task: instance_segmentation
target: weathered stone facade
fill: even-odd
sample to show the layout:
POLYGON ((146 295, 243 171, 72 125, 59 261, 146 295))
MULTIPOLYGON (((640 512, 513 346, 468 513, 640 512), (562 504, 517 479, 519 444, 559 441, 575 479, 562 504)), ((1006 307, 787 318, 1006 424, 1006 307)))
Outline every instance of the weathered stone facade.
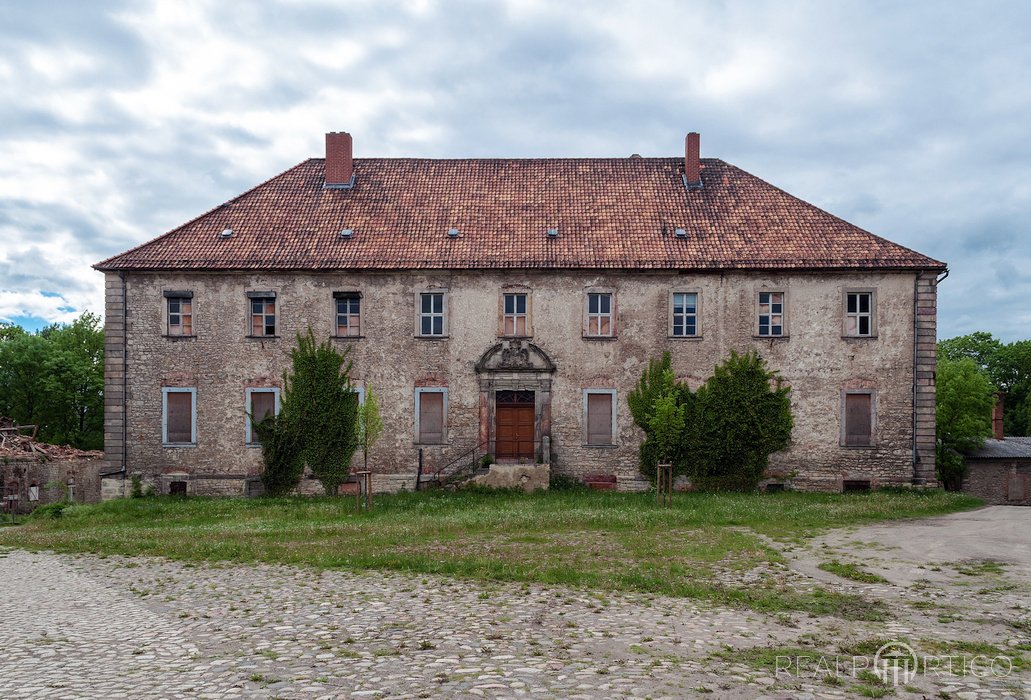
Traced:
POLYGON ((172 481, 186 481, 189 493, 244 495, 245 481, 261 472, 261 450, 246 444, 245 390, 280 387, 297 334, 311 328, 320 339, 334 332, 333 291, 359 291, 362 296, 361 337, 333 340, 339 348, 350 347, 354 380, 376 387, 386 430, 369 457, 381 489, 413 488, 421 448, 426 472, 493 438, 493 390, 533 390, 538 461, 550 463, 551 472, 580 478, 587 473, 616 473, 622 488, 640 488, 636 456, 641 435, 630 417, 626 397, 650 359, 670 350, 677 375, 697 387, 730 352, 756 349, 791 387, 795 426, 792 446, 772 459, 773 467, 799 488, 840 490, 843 480, 869 480, 880 484, 934 481, 934 403, 935 275, 933 271, 735 271, 696 273, 581 270, 429 270, 337 272, 131 272, 107 274, 106 468, 144 474, 164 491, 172 481), (162 446, 162 387, 196 389, 196 447, 162 446), (447 439, 444 445, 418 445, 414 425, 415 395, 418 388, 447 388, 447 439), (584 389, 615 390, 616 444, 602 447, 585 444, 584 389), (872 447, 843 447, 844 392, 870 391, 875 419, 872 447), (418 338, 415 327, 416 293, 429 289, 446 290, 447 335, 438 339, 418 338), (584 303, 587 289, 611 289, 615 302, 615 338, 586 338, 584 332, 584 303), (513 287, 529 293, 529 337, 512 342, 499 336, 499 295, 513 287), (870 337, 845 337, 843 303, 845 291, 873 290, 875 334, 870 337), (278 324, 274 338, 249 338, 246 291, 276 291, 278 324), (757 294, 763 290, 786 293, 785 337, 761 338, 756 336, 757 294), (698 336, 674 339, 670 334, 670 294, 681 290, 699 293, 698 336), (165 290, 188 290, 192 293, 194 337, 166 336, 165 290))

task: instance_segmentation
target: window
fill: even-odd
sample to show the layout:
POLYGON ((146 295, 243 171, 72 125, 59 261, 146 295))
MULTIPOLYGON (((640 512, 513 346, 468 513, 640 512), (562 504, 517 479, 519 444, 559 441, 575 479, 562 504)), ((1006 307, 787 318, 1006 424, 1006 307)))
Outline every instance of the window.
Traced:
POLYGON ((418 335, 430 337, 446 335, 445 292, 423 292, 419 294, 418 321, 418 335))
POLYGON ((586 335, 594 337, 614 337, 613 308, 613 294, 608 292, 589 292, 587 296, 586 335))
POLYGON ((528 329, 528 295, 524 293, 504 293, 503 297, 502 336, 530 336, 528 329))
POLYGON ((196 390, 192 388, 167 388, 162 388, 162 443, 167 446, 187 446, 196 444, 196 390))
POLYGON ((170 336, 193 336, 192 304, 192 291, 165 291, 167 310, 166 334, 170 336))
POLYGON ((280 393, 278 388, 249 388, 245 390, 246 408, 246 443, 250 445, 261 445, 253 429, 252 420, 259 423, 269 415, 278 415, 280 408, 280 393))
POLYGON ((848 447, 868 447, 874 445, 874 425, 875 421, 874 398, 874 392, 869 390, 847 391, 843 394, 841 445, 848 447))
POLYGON ((845 322, 844 335, 852 337, 870 337, 874 335, 874 295, 872 291, 845 292, 845 322))
POLYGON ((33 502, 39 501, 39 487, 36 483, 32 483, 29 487, 28 492, 28 501, 33 502))
POLYGON ((250 303, 250 336, 255 337, 276 337, 276 295, 271 292, 247 292, 250 303))
POLYGON ((361 337, 361 294, 357 292, 334 292, 336 333, 336 337, 361 337))
POLYGON ((416 441, 421 444, 442 444, 446 442, 447 388, 418 388, 416 392, 416 441))
POLYGON ((758 335, 771 337, 784 336, 784 292, 759 292, 758 297, 758 335))
POLYGON ((698 333, 697 323, 698 317, 698 292, 673 292, 671 306, 671 336, 676 337, 695 337, 698 333))
POLYGON ((610 446, 615 444, 616 412, 616 389, 585 389, 583 393, 583 409, 584 441, 586 445, 597 445, 610 446))

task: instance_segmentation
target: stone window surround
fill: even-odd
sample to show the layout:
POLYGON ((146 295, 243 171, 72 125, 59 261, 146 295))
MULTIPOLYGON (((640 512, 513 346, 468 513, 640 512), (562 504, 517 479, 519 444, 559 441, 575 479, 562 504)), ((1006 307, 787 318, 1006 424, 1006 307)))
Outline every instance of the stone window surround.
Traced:
POLYGON ((252 395, 255 393, 274 393, 274 414, 279 415, 281 408, 281 397, 279 387, 249 387, 245 389, 245 444, 249 447, 261 447, 261 443, 256 440, 253 431, 250 414, 252 407, 252 395))
POLYGON ((839 448, 852 450, 869 450, 877 447, 877 389, 856 389, 842 389, 840 393, 839 422, 839 448), (870 443, 866 445, 846 445, 846 395, 870 395, 870 443))
POLYGON ((447 287, 430 286, 414 290, 414 337, 418 339, 437 340, 447 339, 449 335, 450 305, 450 293, 447 287), (438 335, 421 333, 422 307, 422 298, 423 294, 443 294, 442 307, 443 318, 442 325, 442 333, 438 335))
POLYGON ((413 441, 415 445, 445 445, 449 444, 449 399, 447 387, 416 387, 414 397, 414 439, 413 441), (443 415, 443 437, 441 443, 423 443, 420 441, 421 431, 420 421, 421 415, 421 396, 425 393, 443 393, 442 407, 443 415))
POLYGON ((244 293, 247 300, 246 315, 246 337, 252 339, 266 340, 279 337, 278 332, 281 327, 280 320, 280 315, 282 310, 279 301, 277 290, 249 290, 244 293), (259 298, 266 299, 270 298, 274 300, 275 310, 274 314, 275 318, 275 333, 271 335, 264 334, 258 335, 253 335, 253 321, 252 306, 253 300, 259 298))
POLYGON ((514 284, 502 286, 499 292, 498 311, 498 338, 533 338, 533 304, 531 288, 525 285, 514 284), (505 295, 520 294, 525 295, 526 299, 525 328, 526 332, 522 334, 505 334, 505 295))
POLYGON ((607 449, 619 447, 617 436, 618 390, 611 388, 582 388, 582 446, 588 448, 596 448, 607 449), (588 398, 589 394, 607 394, 611 396, 611 443, 604 444, 588 443, 588 398))
POLYGON ((361 289, 354 287, 344 287, 332 292, 332 299, 330 319, 331 338, 339 340, 359 340, 365 338, 365 313, 366 301, 361 289), (349 298, 357 295, 359 302, 359 310, 358 315, 359 333, 356 335, 339 335, 337 304, 338 300, 344 298, 349 298))
POLYGON ((789 338, 789 324, 790 320, 789 307, 789 294, 786 288, 780 286, 768 288, 764 286, 755 289, 753 296, 754 309, 753 316, 753 334, 755 338, 768 340, 785 339, 789 338), (769 334, 765 335, 760 334, 759 316, 761 315, 760 302, 760 293, 782 294, 782 333, 779 335, 773 335, 769 334))
POLYGON ((849 339, 876 339, 878 335, 877 310, 877 291, 875 288, 863 287, 847 288, 843 289, 841 298, 842 318, 842 337, 849 339), (848 311, 847 303, 849 294, 864 294, 870 294, 870 333, 866 335, 861 335, 857 333, 849 334, 847 328, 848 311))
POLYGON ((703 338, 701 321, 702 317, 702 294, 700 288, 677 288, 670 290, 668 296, 668 303, 667 307, 668 311, 667 334, 668 338, 674 340, 700 340, 703 338), (695 335, 674 335, 674 315, 673 311, 674 307, 674 294, 696 294, 695 327, 695 335))
POLYGON ((610 286, 594 286, 583 289, 582 338, 590 340, 616 340, 618 335, 618 309, 616 289, 610 286), (591 294, 608 294, 610 298, 610 333, 606 335, 594 334, 589 333, 589 299, 591 294))
POLYGON ((162 412, 161 416, 162 438, 162 446, 172 448, 197 447, 197 399, 195 387, 162 387, 162 412), (167 437, 167 396, 171 393, 187 393, 191 394, 191 410, 192 414, 191 431, 193 440, 189 443, 169 443, 167 437))
POLYGON ((163 290, 163 296, 165 300, 164 319, 163 325, 165 330, 164 337, 172 339, 177 339, 181 338, 185 339, 196 338, 196 329, 193 317, 193 294, 192 290, 163 290), (190 316, 191 322, 190 324, 192 332, 188 334, 178 333, 173 333, 171 325, 169 324, 170 316, 170 305, 173 300, 183 301, 188 300, 191 305, 190 316))

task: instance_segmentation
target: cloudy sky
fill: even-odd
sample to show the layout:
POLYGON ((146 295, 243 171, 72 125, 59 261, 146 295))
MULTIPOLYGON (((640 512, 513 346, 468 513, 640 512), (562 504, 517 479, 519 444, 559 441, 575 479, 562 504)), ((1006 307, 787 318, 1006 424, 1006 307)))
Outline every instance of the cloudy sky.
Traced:
POLYGON ((102 278, 89 265, 158 235, 308 157, 322 156, 324 132, 343 129, 355 135, 355 156, 478 157, 679 155, 687 130, 702 132, 702 156, 723 158, 849 221, 948 263, 952 273, 939 290, 941 338, 984 329, 1007 341, 1031 336, 1031 2, 790 2, 565 2, 522 0, 503 2, 269 1, 63 2, 0 0, 0 318, 32 327, 73 318, 84 310, 102 312, 102 278))

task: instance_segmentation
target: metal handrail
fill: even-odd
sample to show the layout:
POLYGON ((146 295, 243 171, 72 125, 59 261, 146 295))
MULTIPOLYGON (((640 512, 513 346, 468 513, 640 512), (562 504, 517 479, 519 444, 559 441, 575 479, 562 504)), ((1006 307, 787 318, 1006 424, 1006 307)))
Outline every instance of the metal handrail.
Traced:
POLYGON ((436 481, 440 482, 442 473, 454 465, 474 455, 473 461, 475 462, 475 455, 484 447, 488 445, 490 441, 486 440, 478 443, 470 449, 463 453, 435 471, 433 475, 436 481))

